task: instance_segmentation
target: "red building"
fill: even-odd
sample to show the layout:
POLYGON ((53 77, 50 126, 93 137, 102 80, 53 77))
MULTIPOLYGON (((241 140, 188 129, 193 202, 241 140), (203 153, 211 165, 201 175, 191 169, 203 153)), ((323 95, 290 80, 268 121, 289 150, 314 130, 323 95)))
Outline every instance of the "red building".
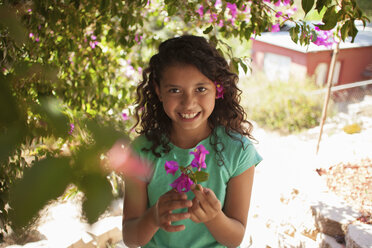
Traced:
MULTIPOLYGON (((276 33, 265 33, 254 40, 252 47, 253 71, 262 70, 267 75, 269 79, 279 78, 283 80, 287 80, 291 77, 302 78, 306 76, 315 76, 316 84, 321 85, 326 83, 330 63, 332 55, 332 50, 325 47, 312 44, 308 46, 300 46, 292 41, 288 32, 281 31, 276 33)), ((367 27, 364 29, 360 29, 354 42, 344 42, 340 43, 340 50, 337 59, 333 80, 333 84, 344 84, 367 80, 372 78, 372 27, 367 27)))

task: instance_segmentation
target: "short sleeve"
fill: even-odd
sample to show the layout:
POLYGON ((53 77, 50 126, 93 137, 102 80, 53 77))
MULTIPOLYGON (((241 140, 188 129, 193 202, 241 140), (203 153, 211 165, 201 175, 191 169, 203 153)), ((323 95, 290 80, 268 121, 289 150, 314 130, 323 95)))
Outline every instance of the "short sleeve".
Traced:
POLYGON ((252 166, 256 166, 262 161, 262 157, 259 154, 250 140, 245 137, 243 139, 244 147, 241 148, 236 154, 236 156, 234 160, 235 164, 233 174, 232 172, 232 177, 238 176, 239 175, 248 169, 252 166))

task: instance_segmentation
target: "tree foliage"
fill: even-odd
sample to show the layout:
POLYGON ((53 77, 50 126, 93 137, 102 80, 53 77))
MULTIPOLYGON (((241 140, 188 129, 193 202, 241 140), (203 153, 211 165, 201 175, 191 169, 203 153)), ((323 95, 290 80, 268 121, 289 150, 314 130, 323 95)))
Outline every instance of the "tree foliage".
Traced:
MULTIPOLYGON (((283 9, 293 7, 293 0, 212 1, 140 0, 133 1, 111 0, 24 0, 12 1, 0 0, 0 132, 0 218, 5 223, 11 222, 14 228, 26 225, 43 205, 60 195, 69 184, 74 184, 85 193, 84 211, 90 223, 95 221, 111 200, 112 193, 106 179, 108 171, 101 171, 102 156, 118 138, 130 136, 131 119, 122 119, 122 113, 129 117, 133 108, 135 87, 146 61, 160 42, 169 37, 187 33, 207 36, 229 60, 233 69, 237 70, 239 65, 246 71, 247 67, 242 58, 234 57, 229 46, 222 41, 231 37, 247 40, 286 22, 295 22, 294 27, 289 31, 293 41, 306 45, 317 38, 312 25, 282 13, 283 9), (24 206, 32 203, 26 212, 24 206)), ((319 29, 331 29, 336 27, 340 30, 342 41, 351 36, 353 41, 357 33, 354 21, 361 20, 364 24, 368 21, 354 0, 302 0, 301 5, 306 15, 310 10, 325 11, 319 29)))

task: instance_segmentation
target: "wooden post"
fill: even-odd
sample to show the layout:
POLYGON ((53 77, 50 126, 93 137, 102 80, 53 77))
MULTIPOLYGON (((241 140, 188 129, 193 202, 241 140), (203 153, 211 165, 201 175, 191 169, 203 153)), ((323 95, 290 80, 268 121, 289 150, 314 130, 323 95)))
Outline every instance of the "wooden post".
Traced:
POLYGON ((320 131, 317 144, 316 150, 316 154, 318 154, 319 148, 320 143, 323 130, 323 128, 326 118, 327 114, 327 110, 330 96, 332 85, 332 81, 334 73, 334 70, 336 62, 336 58, 339 51, 339 41, 333 51, 332 57, 328 74, 327 83, 327 90, 324 101, 320 126, 320 131))

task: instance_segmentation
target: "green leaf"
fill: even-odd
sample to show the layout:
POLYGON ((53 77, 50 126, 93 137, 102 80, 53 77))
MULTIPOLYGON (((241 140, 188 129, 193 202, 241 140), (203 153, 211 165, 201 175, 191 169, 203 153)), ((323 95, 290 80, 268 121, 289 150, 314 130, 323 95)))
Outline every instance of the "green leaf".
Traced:
POLYGON ((290 28, 289 32, 292 40, 293 40, 293 42, 297 43, 298 41, 299 30, 297 25, 294 27, 290 28))
POLYGON ((13 186, 10 191, 10 204, 11 208, 10 217, 12 221, 12 225, 17 228, 26 226, 48 202, 62 195, 72 178, 72 170, 69 164, 69 159, 65 158, 47 158, 38 162, 32 167, 26 170, 25 171, 22 179, 18 180, 13 186))
POLYGON ((315 9, 318 11, 319 14, 325 6, 326 7, 331 4, 332 0, 317 0, 315 9))
POLYGON ((213 25, 211 25, 202 32, 205 34, 206 34, 210 33, 213 29, 213 25))
POLYGON ((335 9, 336 6, 331 6, 333 7, 328 8, 324 15, 322 20, 324 24, 325 25, 315 25, 317 26, 322 30, 330 30, 334 28, 336 26, 337 22, 337 13, 335 9))
POLYGON ((305 13, 305 15, 311 10, 314 4, 314 0, 302 0, 302 7, 305 13))
POLYGON ((353 43, 358 32, 358 30, 355 25, 354 21, 351 21, 351 24, 349 25, 350 27, 348 34, 348 35, 352 37, 351 43, 353 43))
POLYGON ((351 20, 349 20, 344 24, 342 25, 341 30, 341 38, 344 42, 348 36, 348 33, 351 20))
POLYGON ((197 171, 193 174, 195 174, 195 177, 198 183, 200 183, 208 180, 209 176, 210 175, 206 172, 202 171, 197 171))
POLYGON ((248 71, 248 66, 241 60, 240 59, 240 64, 246 74, 248 71))
POLYGON ((172 5, 168 5, 167 8, 168 16, 174 16, 176 14, 177 10, 178 10, 176 6, 172 5))
POLYGON ((84 175, 84 176, 80 183, 81 188, 85 195, 85 199, 83 203, 83 212, 87 218, 88 222, 91 224, 98 220, 99 216, 104 213, 104 212, 112 201, 113 199, 112 188, 109 182, 103 174, 95 173, 93 174, 84 175))

